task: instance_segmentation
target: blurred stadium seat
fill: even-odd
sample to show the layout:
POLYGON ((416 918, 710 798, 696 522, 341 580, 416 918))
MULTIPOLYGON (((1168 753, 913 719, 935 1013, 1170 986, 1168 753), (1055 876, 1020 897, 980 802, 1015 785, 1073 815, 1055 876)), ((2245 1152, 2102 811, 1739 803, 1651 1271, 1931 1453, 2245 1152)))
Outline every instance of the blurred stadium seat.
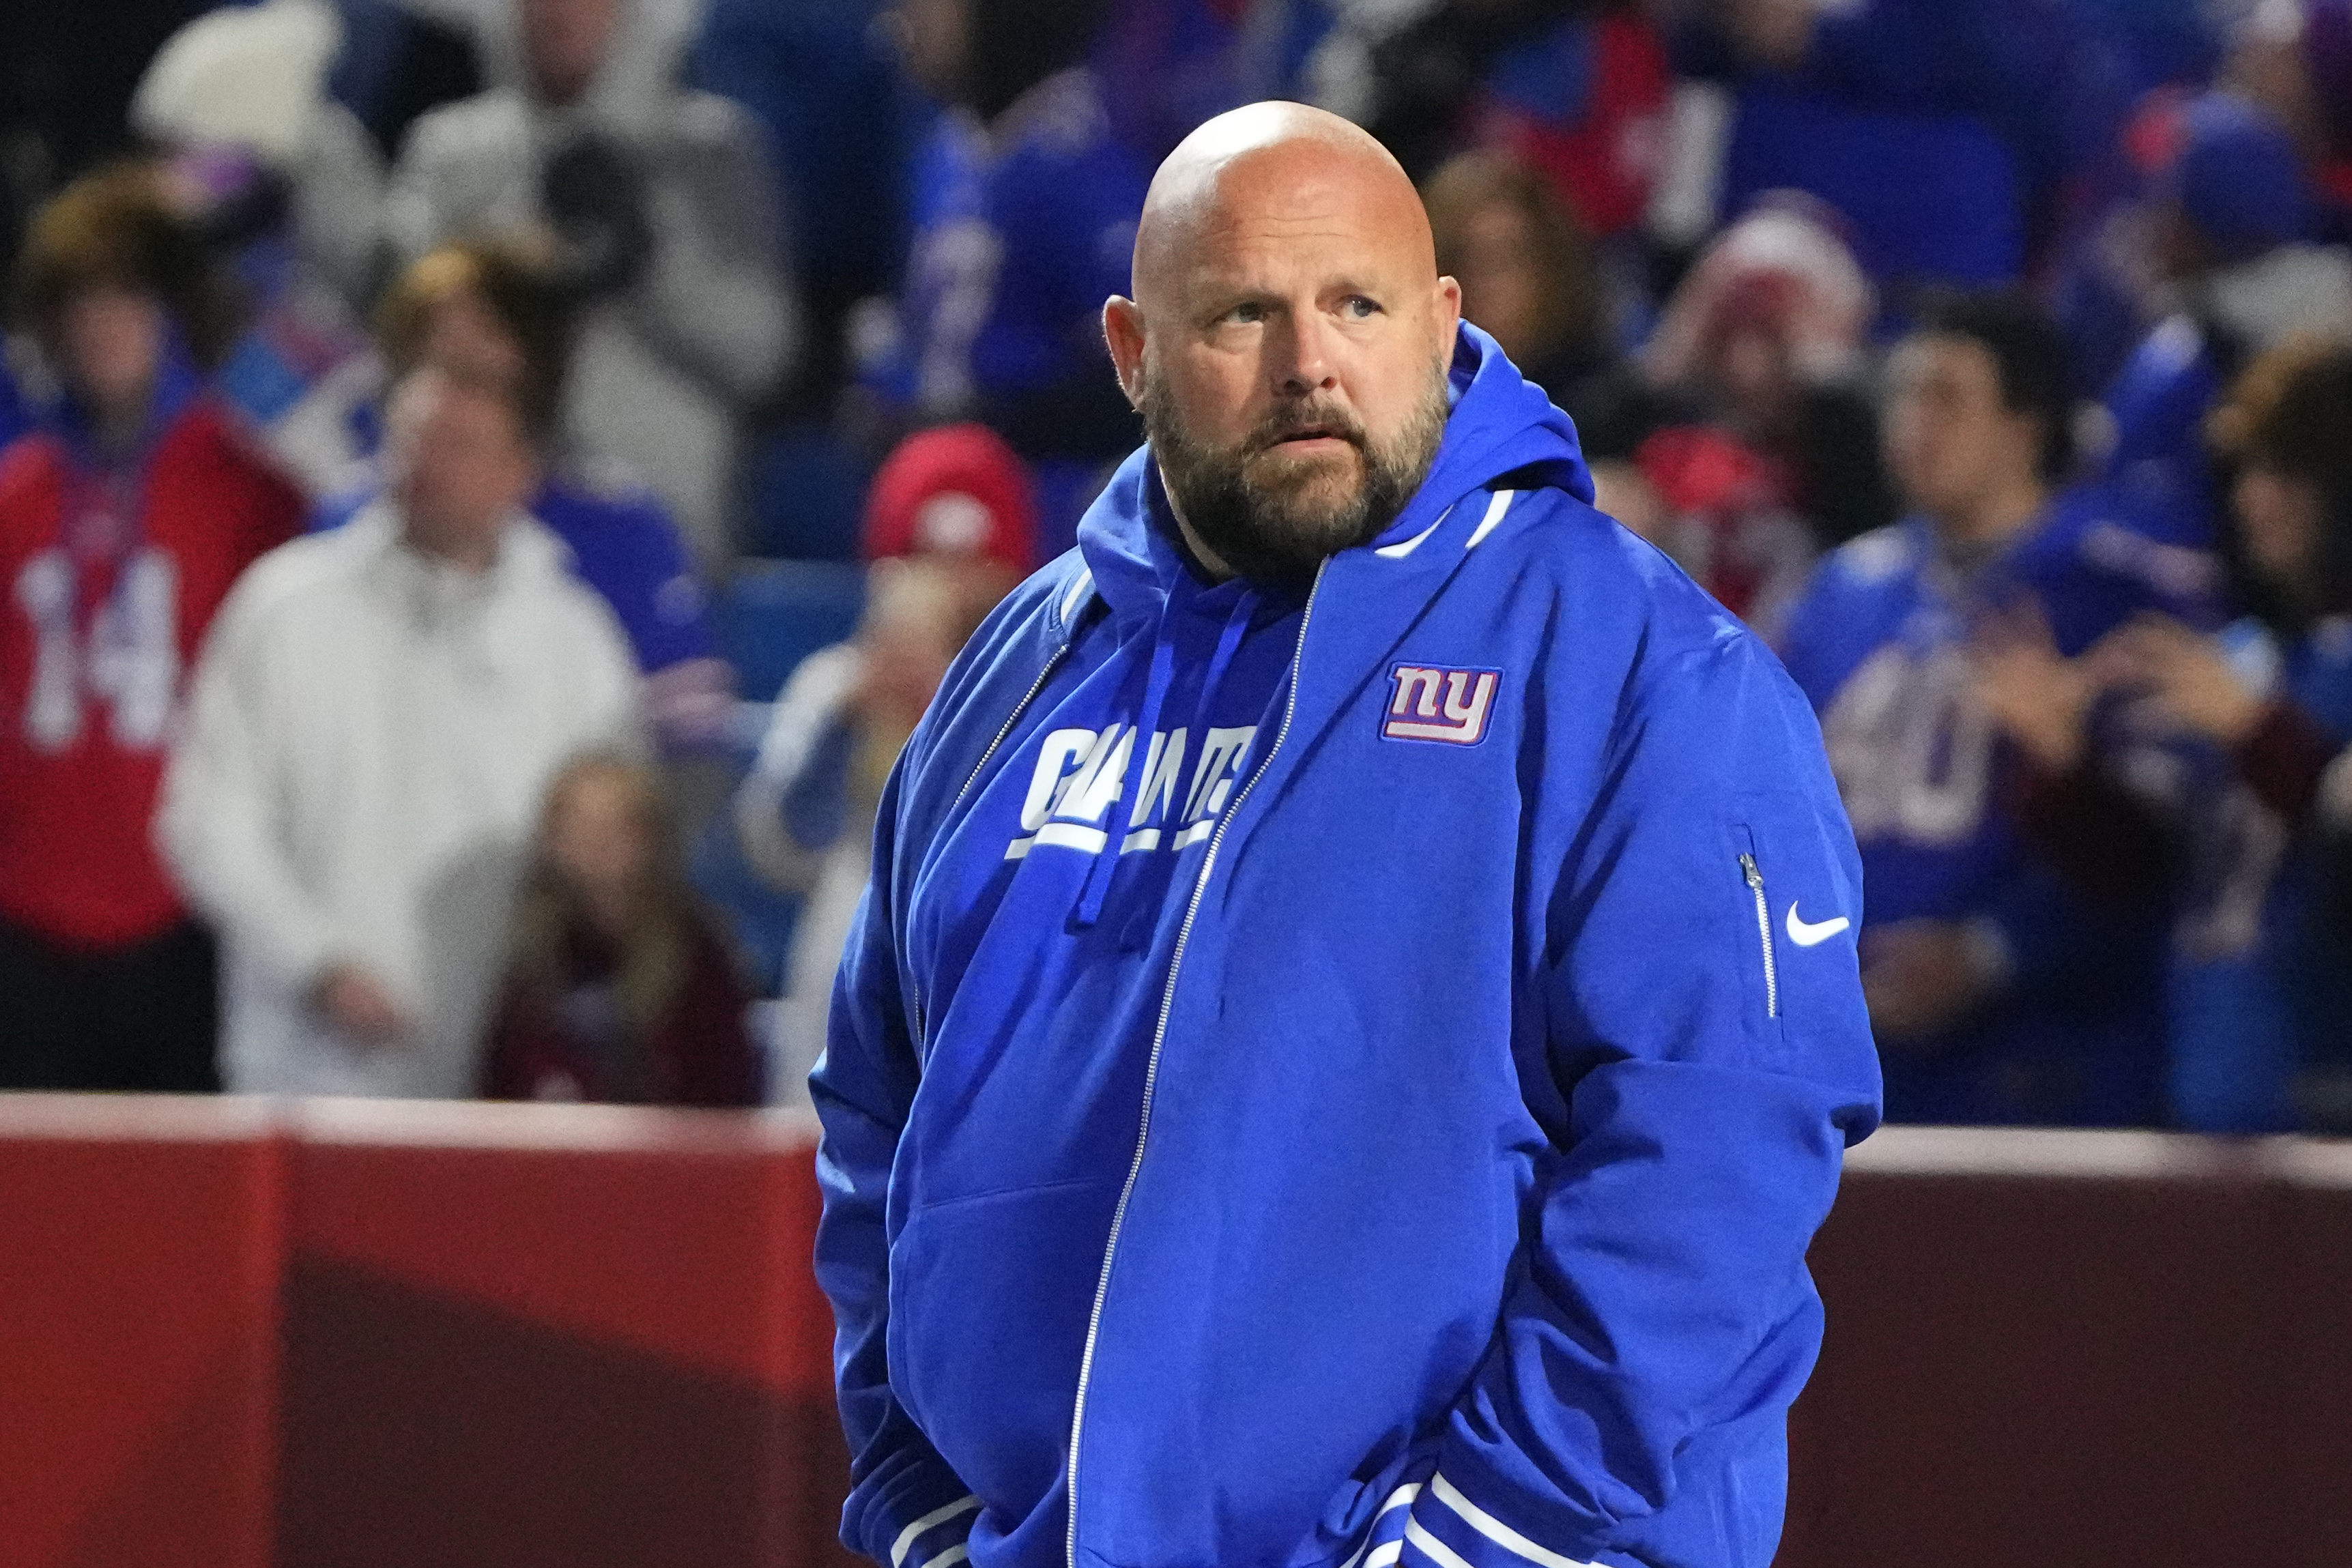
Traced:
POLYGON ((714 619, 722 651, 739 671, 740 695, 754 702, 772 702, 794 667, 809 653, 848 637, 865 603, 863 567, 837 561, 768 560, 744 563, 716 597, 714 619))

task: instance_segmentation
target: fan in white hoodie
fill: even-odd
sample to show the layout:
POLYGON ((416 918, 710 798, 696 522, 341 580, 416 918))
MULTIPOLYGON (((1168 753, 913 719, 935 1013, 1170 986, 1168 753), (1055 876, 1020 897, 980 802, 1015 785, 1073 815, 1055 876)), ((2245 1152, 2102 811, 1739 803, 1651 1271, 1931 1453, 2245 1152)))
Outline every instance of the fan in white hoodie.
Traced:
POLYGON ((535 477, 536 453, 514 399, 426 368, 402 383, 392 403, 394 482, 387 497, 341 531, 296 540, 257 561, 232 593, 207 638, 158 825, 166 852, 194 901, 219 927, 224 949, 223 1082, 231 1091, 436 1097, 473 1093, 484 1019, 522 857, 547 785, 568 758, 592 747, 641 744, 635 666, 608 609, 565 569, 562 543, 520 508, 535 477))

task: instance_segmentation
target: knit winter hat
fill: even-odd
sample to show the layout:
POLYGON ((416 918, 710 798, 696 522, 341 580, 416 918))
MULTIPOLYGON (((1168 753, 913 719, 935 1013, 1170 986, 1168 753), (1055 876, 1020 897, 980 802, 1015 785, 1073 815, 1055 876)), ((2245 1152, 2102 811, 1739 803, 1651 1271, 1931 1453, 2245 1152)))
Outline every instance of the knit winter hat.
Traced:
POLYGON ((998 561, 1024 576, 1036 566, 1038 523, 1032 480, 1022 460, 1003 439, 982 424, 964 423, 920 431, 903 441, 884 463, 868 493, 862 550, 868 560, 908 555, 973 556, 998 561))

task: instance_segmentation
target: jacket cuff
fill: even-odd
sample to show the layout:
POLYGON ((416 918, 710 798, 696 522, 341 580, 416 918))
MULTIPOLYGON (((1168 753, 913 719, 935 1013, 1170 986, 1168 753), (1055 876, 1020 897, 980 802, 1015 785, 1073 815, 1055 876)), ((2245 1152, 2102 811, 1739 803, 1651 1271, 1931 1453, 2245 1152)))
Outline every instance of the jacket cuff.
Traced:
MULTIPOLYGON (((1441 1469, 1420 1490, 1402 1525, 1397 1556, 1387 1560, 1404 1568, 1604 1568, 1625 1560, 1612 1556, 1597 1556, 1570 1542, 1541 1542, 1507 1521, 1491 1508, 1473 1500, 1441 1469)), ((1377 1551, 1369 1556, 1363 1568, 1385 1568, 1377 1551)))
MULTIPOLYGON (((941 1469, 925 1466, 899 1477, 882 1495, 873 1498, 844 1531, 845 1542, 888 1568, 954 1568, 967 1560, 966 1541, 982 1505, 956 1478, 941 1469)), ((851 1511, 857 1511, 857 1499, 852 1497, 851 1511)))

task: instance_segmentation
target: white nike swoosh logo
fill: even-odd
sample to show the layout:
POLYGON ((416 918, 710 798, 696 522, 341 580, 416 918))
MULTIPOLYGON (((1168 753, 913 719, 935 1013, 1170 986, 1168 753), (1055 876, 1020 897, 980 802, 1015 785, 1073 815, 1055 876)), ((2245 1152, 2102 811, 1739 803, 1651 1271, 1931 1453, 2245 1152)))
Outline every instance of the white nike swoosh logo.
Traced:
POLYGON ((1799 916, 1796 903, 1792 901, 1786 916, 1785 928, 1790 940, 1799 947, 1813 946, 1848 929, 1851 924, 1850 920, 1843 915, 1817 923, 1803 922, 1799 916))

